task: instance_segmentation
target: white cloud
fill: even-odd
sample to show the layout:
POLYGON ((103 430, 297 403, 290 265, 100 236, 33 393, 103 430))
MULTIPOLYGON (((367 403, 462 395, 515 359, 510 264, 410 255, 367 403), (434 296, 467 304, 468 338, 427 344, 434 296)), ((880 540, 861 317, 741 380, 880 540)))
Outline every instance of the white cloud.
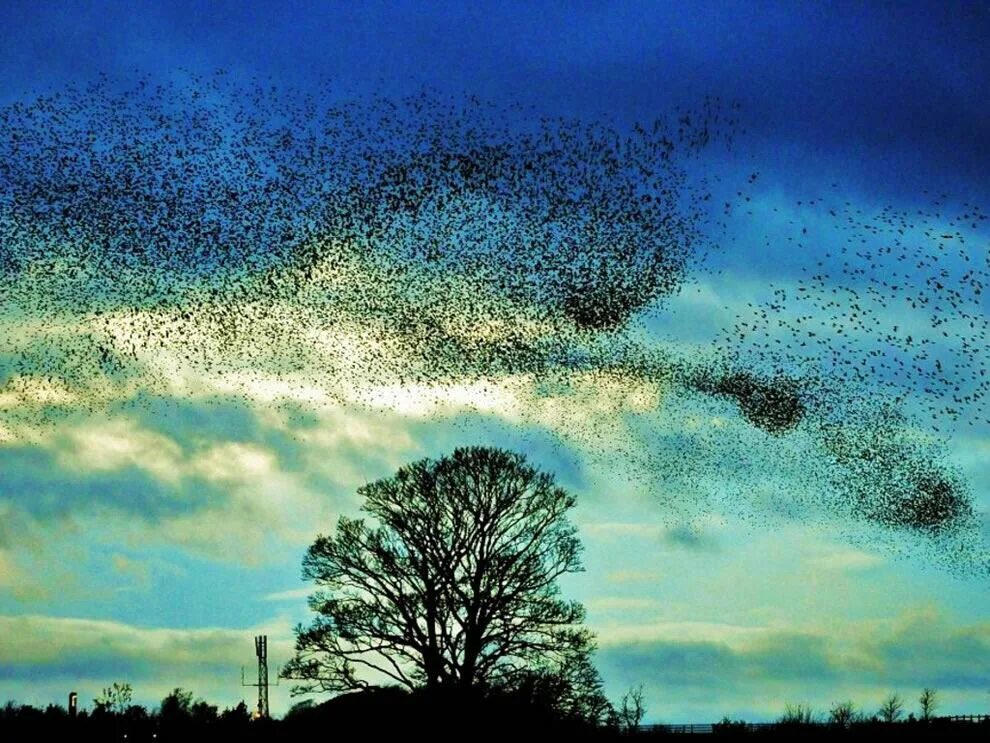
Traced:
POLYGON ((807 560, 808 567, 814 570, 821 570, 839 572, 847 572, 867 570, 884 564, 885 560, 879 555, 854 549, 839 548, 807 560))
POLYGON ((272 593, 263 596, 261 600, 274 602, 289 601, 295 601, 308 598, 315 590, 311 587, 300 587, 272 593))
POLYGON ((633 537, 641 539, 660 539, 666 530, 662 524, 634 522, 590 522, 581 525, 581 531, 583 535, 593 539, 612 540, 623 540, 633 537))
POLYGON ((632 597, 607 596, 592 598, 583 603, 590 612, 601 613, 625 612, 655 609, 663 605, 659 599, 643 597, 632 597))
MULTIPOLYGON (((748 626, 714 622, 652 622, 629 624, 615 622, 599 628, 597 636, 600 646, 606 647, 663 642, 689 643, 696 642, 708 642, 724 644, 731 646, 743 647, 759 639, 771 636, 776 630, 770 627, 748 626)), ((652 606, 659 606, 660 602, 653 602, 652 606)))
POLYGON ((174 485, 182 479, 184 467, 182 449, 178 443, 166 436, 139 426, 136 422, 122 417, 111 420, 95 420, 80 424, 62 426, 47 443, 55 448, 59 463, 66 468, 84 472, 114 471, 132 467, 146 472, 158 480, 174 485))

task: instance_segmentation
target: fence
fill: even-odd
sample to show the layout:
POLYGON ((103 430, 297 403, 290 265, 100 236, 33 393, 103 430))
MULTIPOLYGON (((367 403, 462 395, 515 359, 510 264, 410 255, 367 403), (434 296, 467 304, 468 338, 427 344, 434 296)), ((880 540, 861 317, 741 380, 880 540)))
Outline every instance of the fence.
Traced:
MULTIPOLYGON (((683 734, 713 734, 718 724, 708 723, 700 723, 698 724, 661 724, 641 725, 628 732, 633 735, 640 734, 662 733, 683 734)), ((779 727, 778 723, 756 723, 730 722, 725 727, 734 730, 756 731, 779 727)))
POLYGON ((981 723, 990 722, 990 715, 963 715, 951 716, 940 718, 954 722, 966 722, 981 723))

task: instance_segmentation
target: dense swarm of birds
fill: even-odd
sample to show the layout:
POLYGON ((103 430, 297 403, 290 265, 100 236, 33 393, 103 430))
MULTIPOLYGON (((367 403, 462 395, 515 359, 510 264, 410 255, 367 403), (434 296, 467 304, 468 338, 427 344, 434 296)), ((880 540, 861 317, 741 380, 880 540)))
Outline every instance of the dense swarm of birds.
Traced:
MULTIPOLYGON (((924 191, 913 208, 865 207, 834 195, 809 198, 773 208, 784 219, 785 231, 769 239, 784 240, 788 250, 803 257, 804 263, 790 280, 767 286, 767 300, 749 303, 715 342, 731 363, 768 376, 801 398, 806 427, 817 431, 823 452, 844 475, 833 485, 843 506, 872 521, 895 528, 907 527, 940 537, 953 525, 976 520, 965 482, 935 451, 934 438, 956 429, 986 430, 990 415, 985 403, 990 386, 990 329, 985 292, 990 276, 986 212, 979 205, 924 191)), ((750 201, 755 173, 740 200, 750 201)))
MULTIPOLYGON (((406 98, 347 101, 231 82, 221 73, 181 84, 116 89, 107 80, 0 109, 0 393, 18 400, 1 415, 43 417, 151 388, 166 390, 183 374, 276 378, 333 390, 349 385, 442 385, 526 377, 549 395, 652 388, 659 408, 678 397, 701 407, 730 402, 755 436, 786 459, 822 513, 939 539, 971 539, 976 517, 965 485, 931 443, 906 436, 912 422, 900 412, 922 385, 929 400, 951 399, 936 415, 965 416, 983 400, 986 320, 978 305, 986 274, 963 250, 963 228, 987 218, 974 206, 954 220, 937 213, 910 218, 887 209, 872 228, 848 209, 831 213, 840 228, 888 232, 892 243, 881 250, 848 239, 797 287, 797 297, 753 307, 710 355, 691 358, 639 339, 634 331, 680 289, 710 247, 716 209, 706 181, 693 175, 688 161, 704 148, 733 139, 734 108, 713 100, 642 127, 529 117, 528 112, 428 93, 406 98), (931 310, 931 328, 894 320, 883 346, 874 342, 882 307, 896 301, 931 310), (929 249, 908 247, 908 233, 935 234, 929 249), (800 439, 818 454, 810 460, 788 441, 800 439), (956 358, 933 336, 931 329, 956 343, 956 358), (941 262, 951 245, 959 247, 959 265, 941 262), (890 261, 912 262, 917 268, 897 273, 890 261), (863 387, 884 404, 859 401, 863 387)), ((751 485, 766 477, 727 431, 709 430, 699 459, 696 438, 672 439, 641 430, 630 454, 662 484, 668 476, 708 481, 728 473, 751 485)), ((566 433, 588 449, 604 451, 624 440, 605 415, 566 433)), ((619 418, 628 395, 613 396, 619 418)))

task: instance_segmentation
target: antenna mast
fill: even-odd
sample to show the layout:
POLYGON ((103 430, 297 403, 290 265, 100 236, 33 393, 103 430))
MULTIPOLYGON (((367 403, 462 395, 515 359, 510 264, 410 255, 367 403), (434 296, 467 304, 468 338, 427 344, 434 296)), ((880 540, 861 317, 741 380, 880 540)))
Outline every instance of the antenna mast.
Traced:
MULTIPOLYGON (((255 637, 255 645, 258 668, 256 683, 246 683, 244 679, 244 670, 242 666, 242 686, 258 687, 258 696, 256 712, 256 718, 270 718, 269 703, 269 677, 267 647, 267 635, 260 635, 255 637)), ((274 685, 278 685, 277 679, 274 685)))

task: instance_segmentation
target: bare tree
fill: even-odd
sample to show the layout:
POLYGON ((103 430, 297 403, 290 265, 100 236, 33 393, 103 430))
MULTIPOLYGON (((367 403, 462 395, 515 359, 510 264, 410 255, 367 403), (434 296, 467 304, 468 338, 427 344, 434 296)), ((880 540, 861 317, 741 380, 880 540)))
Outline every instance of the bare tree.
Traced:
POLYGON ((620 724, 627 729, 635 729, 640 725, 645 714, 644 693, 643 685, 641 684, 630 689, 623 695, 618 712, 620 724))
POLYGON ((785 707, 785 711, 779 722, 786 725, 810 725, 815 724, 818 720, 818 716, 810 705, 806 704, 794 704, 788 703, 785 707))
MULTIPOLYGON (((412 689, 466 689, 516 683, 528 674, 575 669, 587 667, 594 640, 583 624, 584 610, 579 603, 562 600, 557 581, 562 575, 582 570, 576 529, 566 518, 576 499, 555 485, 552 477, 529 466, 523 456, 492 448, 461 448, 438 460, 425 459, 403 467, 394 476, 360 487, 364 511, 375 523, 340 516, 333 536, 319 536, 305 554, 302 575, 320 588, 308 600, 317 617, 309 627, 297 626, 296 654, 281 675, 301 681, 295 691, 353 691, 385 680, 412 689)), ((585 672, 570 674, 600 685, 597 675, 585 672)))
POLYGON ((935 690, 929 687, 925 687, 920 695, 919 700, 921 719, 925 721, 930 721, 934 715, 934 712, 938 705, 937 694, 935 690))
POLYGON ((902 698, 896 693, 892 692, 885 698, 880 707, 879 712, 879 716, 881 720, 887 723, 894 723, 902 716, 904 707, 902 698))
POLYGON ((847 727, 858 719, 859 715, 855 705, 852 701, 835 702, 829 711, 829 721, 836 725, 847 727))

